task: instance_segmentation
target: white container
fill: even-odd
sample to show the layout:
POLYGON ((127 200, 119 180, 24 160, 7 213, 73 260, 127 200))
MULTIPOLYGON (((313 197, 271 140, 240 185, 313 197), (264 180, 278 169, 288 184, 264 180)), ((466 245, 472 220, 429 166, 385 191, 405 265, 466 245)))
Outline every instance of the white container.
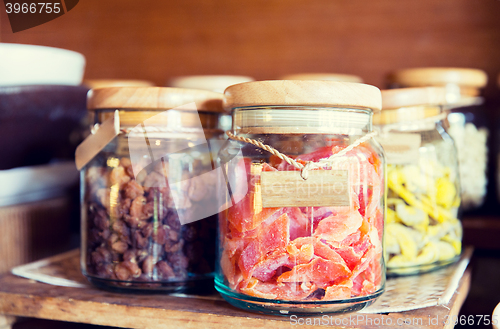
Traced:
POLYGON ((83 78, 85 66, 85 57, 80 53, 68 50, 50 47, 20 44, 0 43, 0 86, 35 85, 80 85, 83 78))

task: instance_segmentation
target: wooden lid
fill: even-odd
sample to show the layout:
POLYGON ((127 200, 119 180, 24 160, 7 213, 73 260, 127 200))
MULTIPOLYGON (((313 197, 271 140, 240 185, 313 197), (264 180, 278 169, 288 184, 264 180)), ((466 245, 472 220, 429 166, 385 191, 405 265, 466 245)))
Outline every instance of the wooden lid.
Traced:
POLYGON ((270 81, 264 81, 250 82, 231 86, 225 90, 224 108, 229 109, 240 107, 284 105, 291 106, 319 106, 332 107, 365 108, 375 110, 381 110, 381 94, 379 89, 373 86, 364 84, 345 82, 323 81, 281 80, 274 80, 270 81))
POLYGON ((89 91, 87 99, 87 107, 89 110, 112 109, 146 109, 153 110, 170 109, 188 104, 194 102, 198 111, 211 112, 223 112, 222 102, 225 95, 209 91, 160 87, 113 87, 109 88, 94 89, 89 91))
POLYGON ((91 89, 101 88, 114 87, 151 87, 155 85, 153 82, 144 80, 130 80, 108 79, 91 79, 83 81, 83 85, 87 86, 91 89))
POLYGON ((254 79, 250 77, 246 76, 230 75, 195 75, 191 76, 181 76, 170 80, 169 86, 179 88, 199 89, 206 90, 223 93, 226 88, 232 85, 247 82, 254 81, 254 79))
POLYGON ((395 109, 388 109, 374 114, 372 121, 374 125, 383 125, 396 123, 403 122, 411 122, 415 123, 420 120, 432 117, 436 117, 442 113, 442 109, 437 106, 416 106, 412 107, 406 107, 395 109))
POLYGON ((392 109, 422 105, 443 105, 447 103, 446 98, 446 89, 443 87, 421 87, 419 88, 407 88, 383 90, 381 91, 382 97, 382 109, 392 109))
POLYGON ((396 71, 389 75, 389 81, 410 87, 415 86, 436 86, 450 84, 455 84, 460 86, 478 88, 482 88, 486 86, 487 82, 487 74, 483 71, 478 69, 462 68, 410 68, 396 71))
POLYGON ((311 80, 330 81, 353 82, 357 83, 361 83, 364 81, 361 77, 354 75, 345 74, 323 73, 302 73, 300 74, 292 74, 283 76, 279 79, 284 80, 311 80))

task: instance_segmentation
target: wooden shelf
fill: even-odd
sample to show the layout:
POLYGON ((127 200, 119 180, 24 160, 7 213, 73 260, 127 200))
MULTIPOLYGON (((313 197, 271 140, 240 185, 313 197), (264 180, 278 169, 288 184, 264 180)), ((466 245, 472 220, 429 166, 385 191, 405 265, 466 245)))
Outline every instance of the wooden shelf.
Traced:
MULTIPOLYGON (((27 317, 130 328, 213 328, 228 327, 249 328, 260 327, 283 328, 295 327, 288 317, 269 316, 251 313, 232 307, 217 295, 200 298, 186 298, 163 295, 146 295, 116 294, 92 288, 73 288, 54 286, 18 277, 11 274, 0 275, 0 315, 27 317)), ((449 304, 406 312, 383 314, 365 314, 357 313, 335 316, 340 320, 344 319, 347 324, 351 318, 359 319, 358 325, 347 325, 348 328, 370 328, 377 323, 395 323, 408 319, 420 324, 415 327, 438 328, 453 328, 442 324, 446 316, 457 315, 468 293, 470 284, 470 270, 466 270, 449 304), (429 324, 429 319, 439 319, 438 323, 429 324)))

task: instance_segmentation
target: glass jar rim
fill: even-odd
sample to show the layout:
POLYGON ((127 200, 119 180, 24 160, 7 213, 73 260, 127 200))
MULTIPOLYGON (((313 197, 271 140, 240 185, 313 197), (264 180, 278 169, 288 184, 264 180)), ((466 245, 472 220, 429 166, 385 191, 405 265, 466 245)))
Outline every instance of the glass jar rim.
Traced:
POLYGON ((373 124, 376 126, 380 126, 384 125, 402 123, 412 122, 418 123, 418 121, 429 119, 435 117, 437 122, 443 119, 439 116, 443 113, 443 107, 439 105, 418 105, 416 106, 412 106, 389 109, 384 110, 379 113, 374 114, 373 119, 373 124))
POLYGON ((344 134, 353 134, 362 130, 371 131, 371 110, 367 109, 361 109, 334 107, 302 106, 250 106, 248 107, 241 107, 233 109, 233 130, 237 133, 262 134, 321 134, 337 132, 344 134))
POLYGON ((100 109, 93 112, 96 123, 101 123, 113 116, 115 111, 118 110, 120 123, 120 127, 134 127, 140 125, 169 128, 177 131, 183 128, 195 128, 201 131, 206 130, 217 130, 221 113, 209 112, 204 112, 184 111, 172 109, 164 111, 160 109, 100 109))

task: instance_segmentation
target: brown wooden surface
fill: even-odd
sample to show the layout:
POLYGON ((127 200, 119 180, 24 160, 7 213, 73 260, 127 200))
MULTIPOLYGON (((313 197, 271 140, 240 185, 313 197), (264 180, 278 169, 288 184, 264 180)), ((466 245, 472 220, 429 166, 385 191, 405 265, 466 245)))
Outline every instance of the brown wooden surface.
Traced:
MULTIPOLYGON (((164 295, 137 295, 117 294, 94 289, 70 288, 53 286, 17 277, 10 274, 0 276, 0 313, 9 315, 122 327, 139 328, 216 328, 225 327, 252 328, 256 327, 285 328, 293 327, 289 318, 256 314, 237 309, 217 297, 208 296, 204 298, 183 298, 164 295)), ((389 317, 394 325, 398 319, 410 319, 429 328, 443 328, 443 324, 427 326, 430 318, 438 318, 440 322, 444 320, 446 315, 457 315, 462 304, 468 293, 470 282, 470 270, 467 270, 461 280, 458 288, 448 305, 398 313, 384 314, 355 314, 338 316, 340 320, 363 316, 359 326, 348 325, 344 328, 372 328, 378 326, 369 324, 370 319, 374 324, 377 320, 387 324, 389 317)), ((404 328, 421 328, 421 325, 409 325, 404 328)))
POLYGON ((86 78, 122 78, 151 80, 162 86, 173 76, 196 74, 244 74, 260 79, 268 79, 291 73, 316 72, 350 73, 361 76, 367 83, 382 87, 384 74, 395 69, 419 66, 441 66, 472 67, 486 70, 490 78, 490 92, 498 93, 495 80, 500 68, 500 0, 409 0, 405 1, 383 0, 364 1, 298 0, 187 1, 81 0, 76 7, 65 15, 43 25, 13 34, 2 3, 0 7, 1 30, 0 41, 38 44, 65 48, 82 52, 88 59, 86 78))

